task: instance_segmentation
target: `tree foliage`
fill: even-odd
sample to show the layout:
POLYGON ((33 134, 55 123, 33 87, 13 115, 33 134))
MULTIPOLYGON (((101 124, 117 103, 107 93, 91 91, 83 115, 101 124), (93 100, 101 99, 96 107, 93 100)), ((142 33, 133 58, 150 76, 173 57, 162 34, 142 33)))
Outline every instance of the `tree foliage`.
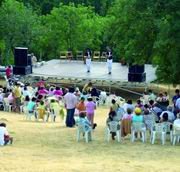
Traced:
POLYGON ((26 46, 40 58, 47 59, 58 58, 60 51, 71 49, 74 53, 77 50, 83 50, 88 47, 95 50, 103 50, 104 47, 109 46, 113 49, 115 60, 125 59, 129 63, 141 64, 150 63, 157 65, 157 74, 159 79, 163 82, 180 83, 180 31, 180 13, 179 8, 180 4, 179 0, 122 0, 1 0, 0 5, 0 62, 5 64, 12 63, 13 48, 17 46, 26 46))

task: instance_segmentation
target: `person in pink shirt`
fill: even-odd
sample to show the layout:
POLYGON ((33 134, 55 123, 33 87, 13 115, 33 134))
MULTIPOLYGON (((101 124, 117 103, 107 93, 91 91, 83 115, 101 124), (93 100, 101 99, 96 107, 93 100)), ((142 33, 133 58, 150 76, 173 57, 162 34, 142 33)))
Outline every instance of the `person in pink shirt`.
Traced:
POLYGON ((40 87, 39 91, 38 92, 39 95, 44 95, 48 94, 48 92, 44 87, 40 87))
POLYGON ((60 90, 60 87, 56 87, 55 91, 54 89, 54 94, 56 97, 60 97, 63 96, 63 92, 61 88, 60 90))
POLYGON ((92 97, 90 97, 87 99, 88 101, 85 106, 86 108, 86 112, 88 120, 91 122, 92 128, 94 124, 94 114, 96 107, 96 105, 93 101, 92 97))
POLYGON ((124 114, 122 118, 122 120, 127 119, 128 120, 132 120, 132 112, 130 108, 128 108, 127 111, 128 112, 124 114))
POLYGON ((12 73, 11 65, 10 67, 9 65, 6 69, 6 77, 9 78, 11 77, 12 73))

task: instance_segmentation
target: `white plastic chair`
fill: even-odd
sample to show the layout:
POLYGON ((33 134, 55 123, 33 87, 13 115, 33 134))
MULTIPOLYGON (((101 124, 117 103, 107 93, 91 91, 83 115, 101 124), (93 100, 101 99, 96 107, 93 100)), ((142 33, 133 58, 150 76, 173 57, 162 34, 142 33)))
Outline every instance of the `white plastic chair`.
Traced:
POLYGON ((12 105, 9 104, 9 102, 8 98, 5 98, 3 99, 4 103, 3 101, 4 105, 4 111, 11 112, 12 110, 12 105))
POLYGON ((121 128, 119 122, 115 121, 110 121, 112 122, 109 122, 107 127, 106 130, 106 138, 109 143, 111 135, 112 132, 116 133, 116 137, 118 142, 120 142, 121 138, 121 128), (119 124, 119 128, 118 126, 119 124))
POLYGON ((85 129, 86 126, 82 124, 78 124, 77 129, 77 142, 81 140, 80 139, 81 134, 84 135, 86 143, 87 143, 91 140, 92 140, 91 136, 92 138, 92 128, 88 128, 90 129, 88 130, 85 129))
POLYGON ((132 123, 131 130, 131 141, 134 142, 135 140, 135 133, 141 133, 142 139, 143 144, 146 140, 146 128, 144 123, 140 122, 134 122, 136 123, 132 123))
POLYGON ((151 132, 151 143, 154 144, 156 137, 156 135, 159 135, 161 138, 162 145, 164 145, 166 140, 166 134, 167 130, 166 126, 162 123, 158 123, 154 125, 151 132))
POLYGON ((176 143, 176 140, 180 141, 180 127, 174 126, 173 127, 173 145, 177 144, 176 143))

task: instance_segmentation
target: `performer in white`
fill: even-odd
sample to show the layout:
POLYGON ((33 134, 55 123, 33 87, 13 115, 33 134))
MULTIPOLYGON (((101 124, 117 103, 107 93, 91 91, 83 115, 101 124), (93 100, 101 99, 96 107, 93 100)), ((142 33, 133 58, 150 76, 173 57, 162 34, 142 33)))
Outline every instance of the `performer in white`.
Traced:
POLYGON ((89 73, 91 70, 91 50, 88 48, 86 51, 85 56, 86 60, 86 64, 87 72, 89 73))
POLYGON ((111 74, 112 70, 112 63, 113 61, 112 56, 112 52, 108 46, 106 54, 107 58, 107 64, 108 70, 108 74, 111 74))

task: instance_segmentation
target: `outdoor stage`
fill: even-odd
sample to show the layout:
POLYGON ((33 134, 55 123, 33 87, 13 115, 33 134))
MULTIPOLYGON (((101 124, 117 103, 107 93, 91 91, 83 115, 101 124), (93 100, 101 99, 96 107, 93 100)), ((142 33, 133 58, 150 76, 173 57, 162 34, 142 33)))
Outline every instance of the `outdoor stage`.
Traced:
MULTIPOLYGON (((42 77, 46 79, 66 80, 70 80, 77 83, 81 81, 82 80, 86 82, 90 80, 94 82, 106 83, 121 84, 130 84, 128 81, 128 68, 127 66, 123 66, 119 63, 113 63, 112 69, 112 73, 110 76, 108 73, 106 62, 92 62, 91 68, 91 72, 87 73, 85 64, 83 64, 83 61, 79 61, 59 60, 55 60, 55 59, 47 62, 42 66, 35 68, 33 68, 33 72, 32 77, 42 77)), ((145 83, 141 83, 141 85, 145 85, 156 79, 155 70, 155 68, 151 65, 145 65, 146 78, 146 82, 145 83)), ((130 83, 133 84, 138 84, 136 83, 130 83)))

